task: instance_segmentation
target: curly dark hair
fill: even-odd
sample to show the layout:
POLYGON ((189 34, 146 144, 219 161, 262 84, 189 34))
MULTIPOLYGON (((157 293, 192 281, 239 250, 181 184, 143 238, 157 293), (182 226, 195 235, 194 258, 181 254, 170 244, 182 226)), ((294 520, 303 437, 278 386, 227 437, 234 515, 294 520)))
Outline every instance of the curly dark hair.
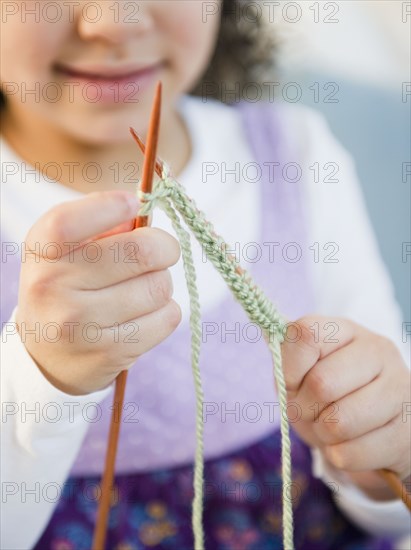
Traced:
MULTIPOLYGON (((236 88, 238 96, 242 97, 244 88, 250 81, 259 83, 263 82, 263 75, 274 66, 274 52, 276 45, 276 40, 261 16, 262 10, 258 2, 250 0, 223 0, 221 8, 221 25, 213 56, 206 72, 191 93, 205 97, 211 97, 227 102, 227 94, 223 93, 223 88, 232 90, 236 88)), ((5 105, 5 97, 0 91, 0 107, 5 105)))
POLYGON ((262 9, 258 2, 250 0, 222 0, 221 26, 215 50, 209 66, 196 88, 192 91, 193 95, 199 95, 205 97, 213 97, 222 101, 227 101, 227 95, 222 88, 232 90, 236 88, 241 97, 245 86, 250 82, 262 83, 264 75, 269 74, 274 70, 274 56, 277 44, 276 38, 262 16, 262 9))

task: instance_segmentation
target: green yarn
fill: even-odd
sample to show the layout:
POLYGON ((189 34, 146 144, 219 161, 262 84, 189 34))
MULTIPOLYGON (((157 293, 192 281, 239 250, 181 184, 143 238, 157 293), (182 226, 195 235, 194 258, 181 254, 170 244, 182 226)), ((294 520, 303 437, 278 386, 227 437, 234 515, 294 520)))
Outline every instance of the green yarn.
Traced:
POLYGON ((191 359, 196 395, 196 436, 197 440, 194 471, 194 495, 192 513, 192 525, 196 550, 204 550, 204 537, 202 520, 203 512, 203 476, 204 464, 203 451, 204 447, 203 438, 204 425, 203 418, 203 394, 199 364, 199 358, 201 342, 201 316, 195 269, 191 248, 190 235, 182 226, 179 214, 200 244, 208 258, 227 283, 237 300, 242 305, 250 320, 260 326, 265 336, 273 358, 275 380, 280 401, 281 417, 283 502, 283 545, 285 550, 293 550, 293 518, 291 497, 287 492, 291 485, 291 449, 288 420, 286 415, 287 395, 282 365, 281 348, 286 329, 286 322, 263 292, 253 281, 249 274, 241 268, 232 255, 227 253, 228 245, 215 231, 213 227, 186 192, 182 185, 169 175, 168 168, 163 164, 162 177, 154 184, 152 193, 146 194, 139 191, 139 198, 144 201, 138 213, 139 217, 149 215, 155 207, 161 208, 170 219, 179 240, 181 248, 186 282, 190 301, 191 359))

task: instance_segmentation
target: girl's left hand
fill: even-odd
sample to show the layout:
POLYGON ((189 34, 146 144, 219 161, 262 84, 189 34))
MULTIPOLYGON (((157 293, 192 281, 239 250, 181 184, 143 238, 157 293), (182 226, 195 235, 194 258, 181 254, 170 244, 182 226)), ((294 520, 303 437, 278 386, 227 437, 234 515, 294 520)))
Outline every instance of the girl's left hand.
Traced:
POLYGON ((336 468, 347 472, 354 482, 371 497, 380 500, 391 499, 395 496, 375 470, 385 468, 397 473, 403 481, 411 475, 411 386, 410 373, 398 350, 390 340, 346 319, 318 317, 306 317, 288 326, 285 342, 282 346, 283 363, 289 402, 296 405, 288 408, 291 425, 306 443, 321 450, 325 459, 336 468))

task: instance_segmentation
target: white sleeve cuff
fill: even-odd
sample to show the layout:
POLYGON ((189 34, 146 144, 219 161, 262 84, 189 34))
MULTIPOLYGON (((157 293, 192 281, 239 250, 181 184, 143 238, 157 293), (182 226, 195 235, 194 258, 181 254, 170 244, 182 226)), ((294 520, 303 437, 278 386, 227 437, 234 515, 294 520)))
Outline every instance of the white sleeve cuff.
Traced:
POLYGON ((47 491, 51 488, 61 492, 68 476, 99 403, 110 393, 112 385, 104 390, 81 396, 69 395, 54 387, 45 377, 27 351, 16 329, 15 310, 10 320, 3 328, 1 346, 1 387, 2 409, 1 436, 1 469, 2 491, 1 522, 1 548, 15 549, 30 548, 35 544, 49 520, 58 499, 50 499, 47 491), (21 528, 21 518, 24 518, 24 529, 21 528))
MULTIPOLYGON (((370 498, 352 483, 345 474, 332 467, 324 458, 321 452, 317 449, 312 449, 313 467, 313 473, 315 477, 320 478, 330 487, 337 505, 350 520, 364 530, 375 536, 386 536, 399 539, 409 538, 411 531, 411 517, 405 505, 400 499, 388 501, 376 501, 370 498)), ((409 545, 403 548, 411 548, 409 545)))
POLYGON ((17 307, 13 312, 10 321, 3 326, 1 347, 2 417, 3 426, 12 420, 15 425, 14 435, 18 443, 28 452, 43 453, 44 438, 52 437, 53 444, 49 451, 59 453, 58 448, 60 444, 64 444, 63 440, 69 432, 84 431, 83 436, 90 424, 94 408, 110 394, 112 385, 103 390, 84 395, 77 396, 68 394, 55 387, 42 373, 26 349, 18 333, 15 319, 17 307))

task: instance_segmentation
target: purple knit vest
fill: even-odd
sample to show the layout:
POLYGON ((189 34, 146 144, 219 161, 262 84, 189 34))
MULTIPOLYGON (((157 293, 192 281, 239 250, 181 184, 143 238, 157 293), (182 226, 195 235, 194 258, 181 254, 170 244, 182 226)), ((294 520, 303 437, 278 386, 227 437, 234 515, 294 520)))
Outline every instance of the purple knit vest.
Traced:
MULTIPOLYGON (((271 355, 264 340, 227 289, 227 294, 217 307, 203 315, 203 340, 200 363, 204 385, 205 458, 217 457, 259 441, 279 425, 279 408, 274 386, 271 355)), ((241 104, 239 108, 254 156, 262 171, 262 180, 256 184, 256 191, 262 194, 261 228, 259 241, 254 249, 263 253, 254 263, 242 263, 286 318, 295 319, 314 310, 314 300, 308 265, 308 247, 303 209, 303 181, 292 183, 283 179, 281 169, 286 163, 299 161, 286 139, 284 115, 280 106, 241 104), (273 177, 270 167, 274 161, 279 163, 273 177)), ((138 359, 129 374, 116 468, 117 473, 128 473, 184 464, 193 460, 195 445, 195 404, 190 361, 190 335, 188 323, 184 322, 168 339, 138 359)), ((90 423, 90 427, 70 475, 100 475, 103 469, 112 402, 111 394, 98 408, 98 420, 90 423)), ((12 257, 2 270, 2 322, 7 321, 17 301, 19 263, 12 257)))

